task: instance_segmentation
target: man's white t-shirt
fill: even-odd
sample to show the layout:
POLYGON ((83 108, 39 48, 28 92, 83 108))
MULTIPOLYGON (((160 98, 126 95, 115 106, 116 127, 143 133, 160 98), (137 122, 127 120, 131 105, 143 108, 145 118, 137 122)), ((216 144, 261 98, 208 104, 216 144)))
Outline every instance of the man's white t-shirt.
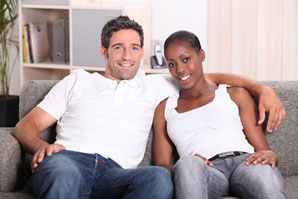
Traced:
POLYGON ((38 106, 47 112, 57 120, 57 129, 56 144, 60 144, 65 146, 66 150, 88 153, 97 153, 105 157, 112 159, 124 168, 135 168, 142 160, 151 126, 155 109, 158 104, 162 100, 178 91, 177 86, 169 75, 146 75, 143 71, 139 70, 135 78, 131 80, 123 80, 119 84, 114 80, 109 79, 97 73, 91 74, 81 69, 74 71, 69 75, 55 85, 38 106))

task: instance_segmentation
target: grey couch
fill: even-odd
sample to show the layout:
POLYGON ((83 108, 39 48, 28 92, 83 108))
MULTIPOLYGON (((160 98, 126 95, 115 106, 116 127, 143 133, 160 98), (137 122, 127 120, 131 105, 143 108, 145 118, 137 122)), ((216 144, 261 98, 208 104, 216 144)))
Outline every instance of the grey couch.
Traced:
MULTIPOLYGON (((298 113, 298 81, 286 82, 277 81, 275 82, 263 82, 272 87, 276 92, 283 102, 287 112, 287 116, 279 129, 272 133, 265 133, 271 148, 279 156, 279 168, 284 178, 286 193, 289 199, 298 199, 298 113)), ((0 198, 35 198, 29 194, 28 185, 28 180, 30 176, 30 163, 32 156, 24 152, 17 141, 12 135, 13 128, 0 128, 0 198)), ((40 81, 31 81, 26 83, 22 89, 20 96, 20 108, 19 112, 21 118, 25 116, 44 96, 57 81, 51 80, 44 80, 40 81)), ((141 165, 150 165, 152 158, 151 154, 152 136, 151 132, 149 139, 144 159, 141 165)), ((43 131, 42 135, 43 139, 53 142, 55 138, 55 125, 43 131)))

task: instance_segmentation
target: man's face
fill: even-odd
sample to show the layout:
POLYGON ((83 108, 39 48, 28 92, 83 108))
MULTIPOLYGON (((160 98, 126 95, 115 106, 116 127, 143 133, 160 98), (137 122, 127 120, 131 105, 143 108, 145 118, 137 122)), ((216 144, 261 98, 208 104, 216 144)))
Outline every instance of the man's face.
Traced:
POLYGON ((106 49, 101 45, 101 54, 106 60, 106 65, 105 76, 108 78, 119 81, 124 80, 129 80, 134 78, 139 68, 141 59, 142 59, 144 52, 143 48, 141 47, 140 38, 139 34, 135 30, 129 29, 125 29, 113 33, 110 41, 108 49, 106 49))

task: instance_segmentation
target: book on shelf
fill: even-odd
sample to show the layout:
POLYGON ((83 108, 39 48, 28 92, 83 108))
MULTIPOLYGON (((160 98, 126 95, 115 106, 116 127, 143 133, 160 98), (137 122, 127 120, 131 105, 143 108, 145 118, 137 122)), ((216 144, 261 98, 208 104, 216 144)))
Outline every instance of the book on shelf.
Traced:
POLYGON ((22 42, 23 50, 22 48, 23 52, 23 62, 26 63, 27 63, 26 54, 26 45, 25 41, 26 43, 25 36, 25 27, 23 23, 22 28, 22 42))
POLYGON ((53 23, 53 63, 62 64, 68 64, 69 62, 69 20, 65 19, 55 19, 53 23))
POLYGON ((33 56, 34 62, 35 63, 37 63, 42 62, 47 60, 49 56, 49 45, 47 27, 47 23, 45 22, 43 23, 38 23, 40 24, 34 23, 29 23, 31 35, 32 45, 32 50, 34 57, 33 56))
POLYGON ((29 49, 28 32, 28 28, 27 24, 23 24, 22 30, 23 34, 23 44, 24 52, 23 56, 24 54, 24 59, 25 63, 31 63, 30 61, 30 57, 29 53, 30 53, 29 49))
POLYGON ((25 24, 26 40, 26 45, 27 59, 29 63, 33 63, 33 60, 31 40, 29 26, 28 24, 25 24))
POLYGON ((49 45, 47 27, 47 23, 45 22, 43 23, 35 23, 23 24, 22 28, 23 50, 23 58, 24 63, 38 63, 46 61, 49 57, 49 45))

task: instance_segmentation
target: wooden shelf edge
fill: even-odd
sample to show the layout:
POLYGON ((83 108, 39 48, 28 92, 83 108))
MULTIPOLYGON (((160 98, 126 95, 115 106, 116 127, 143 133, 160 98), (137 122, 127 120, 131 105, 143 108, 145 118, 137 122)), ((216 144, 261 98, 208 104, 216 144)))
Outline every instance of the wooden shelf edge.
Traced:
POLYGON ((60 64, 44 63, 36 63, 32 64, 34 63, 28 64, 24 63, 23 66, 25 68, 33 68, 48 69, 62 69, 69 70, 71 69, 70 65, 60 64))
POLYGON ((27 8, 42 9, 61 9, 66 10, 70 9, 70 6, 68 5, 55 5, 39 4, 21 4, 20 7, 23 8, 27 8))

